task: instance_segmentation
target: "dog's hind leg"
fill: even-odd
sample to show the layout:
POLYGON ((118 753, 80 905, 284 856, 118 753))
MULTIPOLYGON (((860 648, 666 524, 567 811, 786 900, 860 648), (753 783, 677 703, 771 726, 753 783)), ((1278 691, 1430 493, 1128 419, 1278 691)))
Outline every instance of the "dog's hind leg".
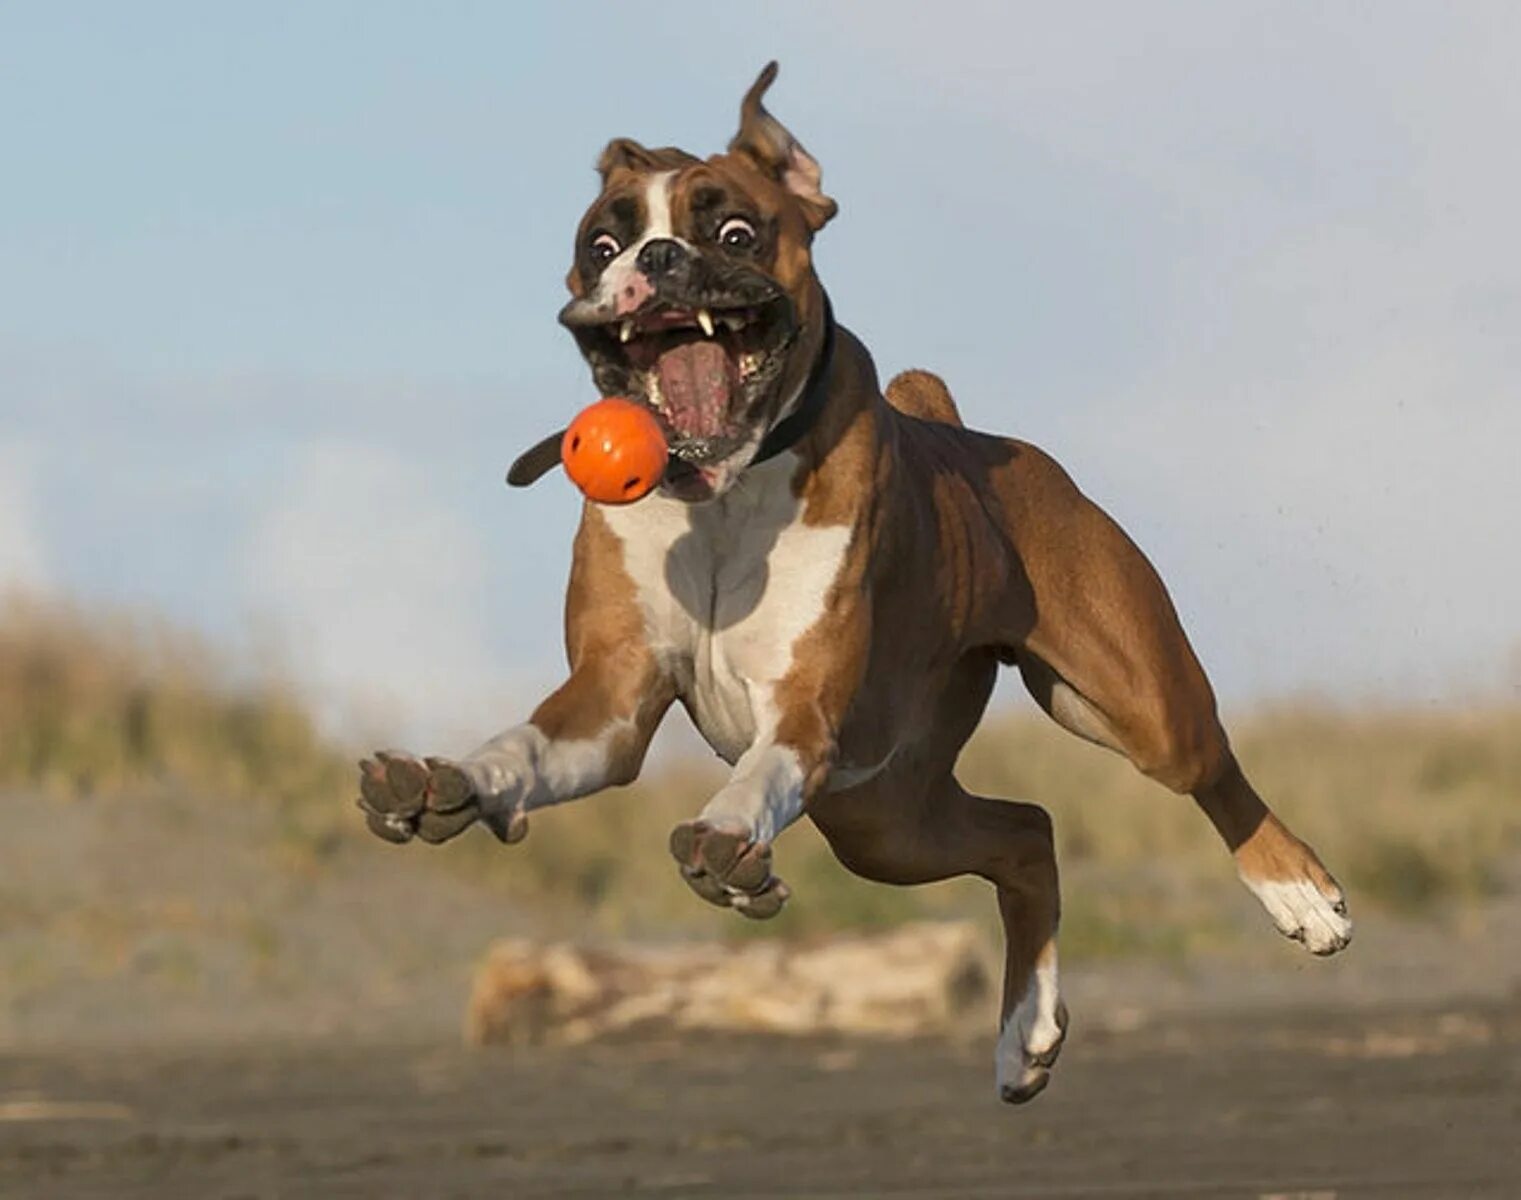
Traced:
POLYGON ((1201 739, 1180 737, 1170 725, 1165 705, 1131 704, 1120 721, 1113 720, 1097 705, 1042 660, 1027 652, 1017 659, 1027 689, 1058 724, 1081 737, 1127 756, 1143 771, 1178 791, 1191 793, 1232 853, 1239 878, 1263 905, 1279 931, 1318 955, 1330 955, 1347 946, 1353 930, 1341 889, 1312 848, 1295 836, 1266 805, 1246 778, 1216 721, 1201 739))
POLYGON ((842 863, 861 877, 888 884, 913 885, 964 875, 979 875, 995 884, 1006 941, 1001 1023, 995 1061, 998 1095, 1010 1104, 1029 1100, 1044 1088, 1066 1033, 1067 1015, 1058 993, 1056 934, 1059 916, 1059 890, 1050 816, 1034 804, 989 799, 968 794, 947 771, 917 770, 909 756, 876 779, 852 789, 815 798, 808 813, 842 863))
POLYGON ((1057 465, 1033 446, 1010 442, 1010 463, 990 475, 991 490, 1000 503, 1000 522, 1022 570, 1018 589, 994 603, 1003 659, 1017 663, 1031 693, 1054 719, 1082 737, 1119 751, 1147 775, 1180 794, 1191 794, 1232 851, 1239 876, 1265 907, 1280 931, 1318 954, 1332 954, 1350 941, 1351 928, 1342 891, 1311 849, 1284 826, 1247 782, 1221 725, 1212 688, 1189 643, 1165 587, 1148 560, 1112 519, 1085 497, 1057 465))

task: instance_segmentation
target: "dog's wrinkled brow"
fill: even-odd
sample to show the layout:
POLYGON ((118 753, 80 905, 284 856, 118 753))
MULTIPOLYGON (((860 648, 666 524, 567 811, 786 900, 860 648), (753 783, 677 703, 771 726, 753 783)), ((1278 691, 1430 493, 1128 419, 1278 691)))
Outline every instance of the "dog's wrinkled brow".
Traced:
POLYGON ((624 195, 613 198, 607 205, 607 210, 611 217, 621 223, 630 226, 637 224, 639 217, 639 202, 631 196, 624 195))
POLYGON ((709 184, 694 189, 690 201, 691 208, 698 211, 707 211, 724 205, 727 199, 727 193, 723 188, 709 184))
POLYGON ((619 192, 603 196, 587 213, 583 227, 587 231, 603 228, 613 231, 626 241, 642 227, 645 219, 642 199, 638 194, 620 189, 619 192))

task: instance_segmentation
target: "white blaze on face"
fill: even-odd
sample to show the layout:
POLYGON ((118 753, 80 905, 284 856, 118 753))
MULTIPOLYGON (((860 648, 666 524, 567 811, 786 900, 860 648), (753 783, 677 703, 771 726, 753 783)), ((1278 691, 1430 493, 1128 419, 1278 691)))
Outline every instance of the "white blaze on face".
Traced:
POLYGON ((676 171, 668 171, 652 176, 645 189, 646 225, 638 245, 654 239, 674 237, 671 207, 671 190, 676 171))

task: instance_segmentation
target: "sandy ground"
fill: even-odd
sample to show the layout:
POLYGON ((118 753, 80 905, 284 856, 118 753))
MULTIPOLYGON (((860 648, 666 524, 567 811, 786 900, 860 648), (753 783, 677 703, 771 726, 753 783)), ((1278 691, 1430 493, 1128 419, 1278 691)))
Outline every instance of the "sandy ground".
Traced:
POLYGON ((985 1048, 925 1042, 875 1046, 715 1038, 593 1046, 571 1051, 466 1051, 449 1042, 272 1044, 208 1049, 20 1052, 0 1059, 0 1195, 38 1200, 53 1197, 586 1197, 1150 1197, 1441 1198, 1521 1196, 1521 999, 1509 1002, 1349 1012, 1321 1009, 1175 1019, 1127 1030, 1076 1027, 1050 1090, 1018 1110, 994 1102, 985 1048))

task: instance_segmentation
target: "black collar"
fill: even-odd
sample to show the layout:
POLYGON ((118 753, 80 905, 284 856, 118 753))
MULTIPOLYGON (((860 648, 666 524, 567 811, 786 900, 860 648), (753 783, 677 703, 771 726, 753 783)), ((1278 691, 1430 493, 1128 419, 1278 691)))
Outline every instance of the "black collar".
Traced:
MULTIPOLYGON (((826 380, 833 358, 836 330, 831 304, 826 293, 823 298, 825 327, 823 344, 793 410, 769 431, 751 462, 752 466, 768 460, 789 449, 804 437, 816 423, 828 399, 826 380)), ((563 429, 546 437, 515 460, 506 476, 508 484, 515 487, 527 487, 560 463, 560 448, 564 433, 563 429)))
POLYGON ((767 433, 750 465, 757 465, 789 449, 804 437, 816 423, 824 408, 828 398, 826 379, 832 362, 835 340, 835 323, 829 297, 824 293, 824 335, 822 347, 793 410, 767 433))

